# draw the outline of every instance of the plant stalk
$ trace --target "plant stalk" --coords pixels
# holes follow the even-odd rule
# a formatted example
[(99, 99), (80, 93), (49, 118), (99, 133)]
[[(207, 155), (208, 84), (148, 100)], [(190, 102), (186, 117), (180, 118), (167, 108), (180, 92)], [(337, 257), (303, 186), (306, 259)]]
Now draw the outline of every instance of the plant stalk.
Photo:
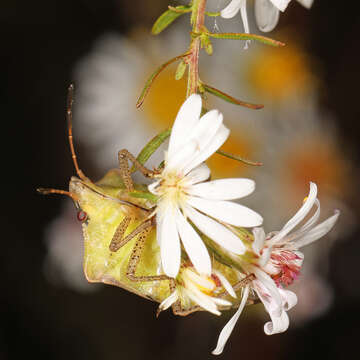
[(188, 59), (189, 68), (188, 72), (187, 93), (187, 97), (193, 94), (197, 93), (198, 89), (199, 77), (199, 55), (201, 44), (200, 36), (196, 36), (196, 34), (199, 34), (202, 29), (204, 25), (205, 13), (206, 4), (207, 0), (194, 0), (193, 5), (191, 18), (193, 23), (192, 34), (192, 38), (191, 42), (190, 47), (191, 54)]

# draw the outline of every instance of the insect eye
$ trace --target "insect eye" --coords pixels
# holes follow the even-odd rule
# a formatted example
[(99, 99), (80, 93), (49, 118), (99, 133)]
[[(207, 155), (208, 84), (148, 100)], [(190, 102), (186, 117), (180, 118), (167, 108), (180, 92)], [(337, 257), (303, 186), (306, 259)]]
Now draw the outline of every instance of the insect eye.
[(85, 212), (81, 210), (79, 210), (77, 214), (77, 217), (78, 221), (82, 222), (86, 221), (87, 217), (88, 217), (86, 212)]

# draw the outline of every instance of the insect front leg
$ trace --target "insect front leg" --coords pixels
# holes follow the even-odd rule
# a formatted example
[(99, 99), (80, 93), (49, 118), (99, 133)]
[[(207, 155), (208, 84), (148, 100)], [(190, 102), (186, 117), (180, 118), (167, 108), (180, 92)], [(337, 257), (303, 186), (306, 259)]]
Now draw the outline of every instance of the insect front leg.
[(149, 177), (153, 177), (154, 173), (155, 172), (151, 170), (142, 165), (128, 150), (124, 149), (118, 152), (118, 157), (120, 173), (122, 178), (123, 178), (126, 189), (130, 192), (134, 191), (134, 187), (128, 162), (130, 160), (133, 164), (144, 176)]

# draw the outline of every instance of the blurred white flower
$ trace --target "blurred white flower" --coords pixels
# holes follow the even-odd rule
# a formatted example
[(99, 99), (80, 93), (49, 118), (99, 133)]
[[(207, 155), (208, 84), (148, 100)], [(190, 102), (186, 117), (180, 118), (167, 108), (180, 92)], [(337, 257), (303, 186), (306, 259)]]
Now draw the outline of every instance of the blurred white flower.
[(165, 166), (161, 174), (155, 176), (157, 180), (148, 187), (150, 191), (159, 196), (156, 212), (158, 242), (161, 249), (161, 259), (164, 272), (171, 277), (176, 277), (180, 267), (181, 250), (180, 238), (189, 257), (196, 270), (201, 274), (211, 275), (211, 263), (209, 254), (200, 237), (187, 220), (188, 217), (200, 231), (227, 250), (238, 254), (245, 253), (245, 247), (241, 240), (226, 225), (249, 227), (259, 226), (262, 222), (262, 217), (251, 209), (236, 203), (227, 201), (244, 197), (253, 192), (256, 184), (250, 179), (225, 179), (206, 182), (210, 175), (210, 170), (203, 162), (219, 149), (229, 135), (229, 131), (223, 124), (223, 115), (216, 110), (211, 110), (201, 117), (202, 102), (200, 95), (192, 95), (184, 103), (180, 109), (173, 126), (168, 149), (165, 158)]
[(98, 290), (100, 285), (96, 284), (89, 284), (84, 275), (82, 266), (83, 256), (83, 240), (82, 229), (76, 217), (72, 202), (65, 200), (64, 206), (60, 215), (48, 225), (45, 231), (45, 241), (47, 248), (47, 253), (44, 264), (44, 273), (47, 279), (53, 284), (57, 286), (66, 286), (74, 290), (82, 292), (88, 292)]

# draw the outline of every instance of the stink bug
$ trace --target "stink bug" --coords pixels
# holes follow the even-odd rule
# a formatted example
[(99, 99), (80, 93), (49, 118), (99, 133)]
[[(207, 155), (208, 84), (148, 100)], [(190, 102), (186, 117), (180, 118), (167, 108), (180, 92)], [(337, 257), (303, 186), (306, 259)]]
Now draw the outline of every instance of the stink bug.
[[(72, 158), (78, 177), (72, 177), (69, 184), (69, 191), (41, 188), (37, 190), (43, 194), (59, 194), (69, 196), (73, 200), (78, 211), (77, 218), (82, 224), (84, 243), (84, 257), (83, 266), (86, 279), (90, 282), (101, 282), (123, 288), (142, 297), (158, 302), (162, 302), (174, 291), (177, 284), (175, 279), (168, 277), (162, 273), (159, 245), (156, 240), (156, 229), (154, 217), (154, 208), (157, 204), (146, 197), (140, 197), (132, 196), (135, 192), (147, 194), (147, 189), (146, 185), (132, 184), (128, 163), (128, 159), (144, 176), (151, 177), (157, 172), (148, 169), (138, 162), (126, 149), (118, 152), (119, 168), (110, 170), (101, 180), (96, 183), (87, 178), (79, 167), (73, 143), (72, 126), (72, 107), (74, 86), (70, 85), (68, 90), (67, 107), (68, 136)], [(183, 316), (202, 309), (190, 301), (184, 301), (180, 299), (172, 306), (174, 313)], [(220, 267), (229, 279), (234, 283), (238, 282), (238, 278), (234, 270), (213, 260), (215, 266)], [(236, 288), (241, 289), (242, 280)], [(234, 305), (238, 302), (233, 300)]]

